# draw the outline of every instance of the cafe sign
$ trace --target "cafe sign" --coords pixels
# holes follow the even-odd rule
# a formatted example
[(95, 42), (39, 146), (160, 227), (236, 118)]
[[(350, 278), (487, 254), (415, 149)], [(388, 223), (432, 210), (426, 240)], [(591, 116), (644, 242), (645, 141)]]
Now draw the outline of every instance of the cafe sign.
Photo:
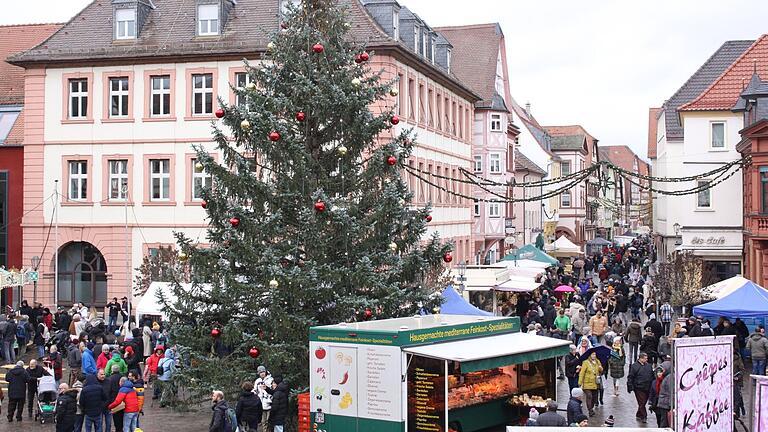
[(727, 242), (725, 236), (715, 237), (717, 236), (712, 236), (705, 238), (696, 236), (692, 238), (691, 243), (692, 245), (696, 245), (719, 246), (723, 245)]

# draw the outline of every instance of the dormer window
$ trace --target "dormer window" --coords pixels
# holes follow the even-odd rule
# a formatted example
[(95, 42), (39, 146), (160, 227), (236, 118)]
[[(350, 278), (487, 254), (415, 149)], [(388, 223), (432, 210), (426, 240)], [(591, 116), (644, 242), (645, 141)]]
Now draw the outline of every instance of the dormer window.
[(451, 69), (451, 49), (449, 48), (446, 53), (446, 60), (447, 66), (446, 68), (448, 73), (450, 73)]
[(425, 32), (422, 37), (422, 54), (426, 59), (428, 56), (428, 33)]
[(217, 4), (202, 4), (198, 6), (198, 36), (211, 36), (220, 34), (219, 5)]
[(132, 39), (136, 39), (136, 9), (117, 9), (115, 12), (115, 39), (119, 40)]
[(414, 26), (414, 52), (415, 50), (418, 54), (419, 42), (419, 37), (420, 31), (418, 27), (419, 26)]
[(400, 12), (396, 11), (393, 14), (393, 24), (392, 22), (393, 30), (393, 36), (395, 40), (399, 40), (399, 13)]

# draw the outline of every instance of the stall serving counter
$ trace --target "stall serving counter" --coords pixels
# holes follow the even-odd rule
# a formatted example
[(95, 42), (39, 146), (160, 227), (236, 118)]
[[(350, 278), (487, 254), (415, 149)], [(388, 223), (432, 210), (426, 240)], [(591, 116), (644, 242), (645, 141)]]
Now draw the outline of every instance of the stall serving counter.
[(350, 432), (354, 431), (389, 432), (472, 432), (495, 426), (515, 424), (528, 414), (531, 406), (544, 411), (547, 399), (554, 399), (556, 394), (556, 358), (568, 353), (569, 341), (521, 333), (519, 318), (485, 317), (454, 315), (433, 315), (421, 317), (414, 317), (317, 327), (310, 328), (310, 403), (312, 430), (320, 432)]

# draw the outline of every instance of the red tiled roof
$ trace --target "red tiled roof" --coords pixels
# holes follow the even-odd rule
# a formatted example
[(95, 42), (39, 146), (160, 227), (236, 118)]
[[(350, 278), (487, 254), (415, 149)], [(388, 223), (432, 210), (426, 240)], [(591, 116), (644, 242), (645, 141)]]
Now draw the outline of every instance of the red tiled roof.
[(615, 145), (613, 146), (600, 146), (599, 149), (601, 158), (607, 158), (610, 162), (619, 167), (632, 172), (634, 169), (634, 163), (637, 158), (638, 163), (638, 167), (640, 166), (642, 161), (636, 155), (627, 145)]
[(34, 24), (32, 25), (20, 25), (0, 26), (0, 105), (18, 105), (23, 104), (24, 92), (24, 69), (7, 63), (5, 59), (11, 55), (33, 48), (39, 44), (60, 28), (62, 24)]
[(758, 75), (768, 78), (768, 34), (762, 36), (757, 40), (701, 94), (695, 99), (690, 102), (679, 107), (679, 111), (695, 111), (730, 110), (737, 102), (740, 94), (753, 74), (756, 67)]
[(589, 133), (580, 125), (570, 125), (566, 126), (544, 126), (547, 132), (552, 136), (562, 136), (581, 135), (585, 135), (588, 140), (590, 144), (595, 138)]
[(659, 116), (663, 108), (650, 108), (649, 111), (648, 136), (647, 154), (650, 159), (656, 158), (657, 154), (657, 132)]
[(20, 145), (23, 143), (24, 127), (24, 110), (22, 109), (15, 121), (8, 134), (3, 144), (6, 145)]

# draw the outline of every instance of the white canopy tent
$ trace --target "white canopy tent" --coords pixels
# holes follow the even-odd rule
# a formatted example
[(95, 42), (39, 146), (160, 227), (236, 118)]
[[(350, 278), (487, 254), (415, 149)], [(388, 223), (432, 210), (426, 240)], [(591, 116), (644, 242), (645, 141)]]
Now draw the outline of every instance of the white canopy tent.
[[(172, 283), (166, 282), (152, 282), (147, 290), (135, 308), (136, 325), (140, 325), (142, 315), (159, 316), (164, 320), (168, 319), (162, 310), (162, 306), (158, 299), (158, 293), (161, 293), (166, 300), (172, 303), (176, 301), (176, 297), (173, 293), (172, 287)], [(192, 284), (182, 284), (183, 287), (188, 288)]]
[(550, 255), (559, 256), (577, 256), (583, 254), (579, 246), (570, 241), (567, 237), (563, 235), (554, 241), (552, 244), (545, 246), (545, 248)]

